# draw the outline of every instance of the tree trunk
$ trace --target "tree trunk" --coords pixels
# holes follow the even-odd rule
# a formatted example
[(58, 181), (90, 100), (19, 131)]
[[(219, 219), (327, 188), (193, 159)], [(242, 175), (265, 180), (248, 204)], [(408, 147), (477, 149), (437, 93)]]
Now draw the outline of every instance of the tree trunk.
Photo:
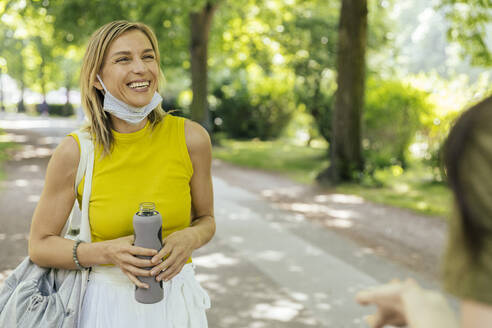
[(23, 80), (22, 79), (21, 84), (20, 93), (21, 91), (20, 99), (17, 106), (17, 112), (22, 113), (26, 111), (25, 109), (24, 100), (25, 84)]
[(70, 87), (67, 83), (66, 90), (66, 104), (65, 104), (66, 106), (70, 105)]
[(191, 57), (191, 68), (192, 90), (193, 95), (191, 109), (192, 120), (201, 123), (210, 134), (212, 130), (207, 98), (208, 93), (207, 86), (207, 55), (209, 34), (211, 26), (213, 15), (218, 5), (207, 2), (200, 12), (194, 12), (190, 14), (191, 28), (191, 43), (190, 47)]
[(363, 163), (361, 143), (361, 119), (364, 100), (365, 72), (365, 53), (367, 34), (367, 0), (343, 0), (342, 5), (339, 26), (339, 32), (337, 66), (338, 75), (337, 80), (338, 89), (335, 96), (335, 100), (332, 123), (332, 133), (330, 147), (331, 166), (327, 171), (322, 173), (319, 178), (335, 184), (344, 181), (356, 180), (363, 169)]

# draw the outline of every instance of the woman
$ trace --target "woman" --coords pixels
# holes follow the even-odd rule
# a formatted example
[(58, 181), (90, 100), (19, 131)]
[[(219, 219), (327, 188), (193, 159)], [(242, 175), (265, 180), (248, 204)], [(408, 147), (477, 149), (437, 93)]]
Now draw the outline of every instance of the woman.
[[(90, 134), (95, 145), (95, 158), (89, 212), (92, 242), (75, 245), (74, 241), (59, 237), (76, 198), (81, 199), (84, 179), (80, 184), (76, 195), (73, 188), (79, 160), (79, 142), (75, 134), (67, 136), (56, 149), (47, 168), (45, 186), (33, 217), (29, 242), (29, 257), (39, 266), (72, 269), (92, 267), (81, 313), (81, 327), (148, 327), (157, 324), (167, 327), (207, 327), (205, 310), (209, 305), (209, 298), (195, 280), (191, 259), (191, 252), (209, 242), (215, 232), (211, 172), (211, 146), (208, 134), (198, 123), (165, 114), (160, 105), (161, 99), (157, 92), (161, 75), (159, 50), (155, 35), (147, 25), (116, 20), (101, 27), (91, 37), (83, 61), (81, 76), (81, 92), (82, 104), (89, 123), (86, 129)], [(134, 246), (132, 219), (141, 202), (154, 202), (163, 219), (163, 248), (159, 251)], [(166, 295), (162, 301), (151, 305), (137, 303), (134, 299), (134, 286), (148, 288), (139, 278), (152, 276), (165, 284), (165, 290), (180, 290)], [(150, 256), (150, 261), (136, 256)]]
[(448, 306), (443, 295), (420, 288), (413, 280), (402, 283), (397, 281), (374, 289), (360, 292), (356, 298), (363, 305), (373, 304), (378, 306), (378, 312), (369, 318), (370, 327), (382, 327), (387, 324), (400, 325), (407, 325), (412, 328), (449, 328), (460, 326), (464, 328), (479, 328), (492, 327), (492, 144), (492, 97), (489, 97), (463, 114), (452, 129), (445, 144), (445, 166), (449, 183), (454, 195), (456, 209), (450, 224), (448, 247), (444, 263), (444, 288), (461, 299), (461, 317), (460, 324)]

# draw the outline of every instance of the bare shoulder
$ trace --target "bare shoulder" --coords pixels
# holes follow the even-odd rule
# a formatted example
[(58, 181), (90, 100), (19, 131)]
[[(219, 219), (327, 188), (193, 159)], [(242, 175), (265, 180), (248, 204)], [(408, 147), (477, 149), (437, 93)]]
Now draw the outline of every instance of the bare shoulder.
[(205, 128), (204, 128), (199, 124), (193, 121), (187, 119), (185, 122), (185, 134), (186, 144), (190, 155), (211, 152), (211, 144), (210, 137), (208, 133)]
[(76, 140), (70, 136), (66, 136), (57, 147), (54, 152), (50, 160), (48, 170), (52, 169), (59, 172), (64, 172), (72, 174), (76, 171), (79, 163), (80, 157), (80, 153), (78, 144)]

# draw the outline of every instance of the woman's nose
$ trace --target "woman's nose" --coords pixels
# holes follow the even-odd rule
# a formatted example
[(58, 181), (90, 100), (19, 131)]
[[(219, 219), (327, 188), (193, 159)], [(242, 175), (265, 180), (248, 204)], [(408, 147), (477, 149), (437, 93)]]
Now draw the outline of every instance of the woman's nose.
[(142, 59), (138, 58), (133, 61), (132, 70), (135, 73), (141, 73), (146, 71), (147, 67), (143, 61)]

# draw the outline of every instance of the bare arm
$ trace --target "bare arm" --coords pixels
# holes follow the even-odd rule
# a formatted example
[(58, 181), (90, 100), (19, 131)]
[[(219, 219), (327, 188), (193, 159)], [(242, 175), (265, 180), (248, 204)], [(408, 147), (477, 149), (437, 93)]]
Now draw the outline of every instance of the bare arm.
[[(72, 137), (66, 137), (56, 149), (48, 165), (44, 188), (39, 201), (33, 215), (29, 240), (29, 256), (33, 262), (43, 267), (51, 267), (67, 269), (77, 269), (72, 257), (73, 241), (59, 236), (66, 222), (75, 201), (75, 196), (74, 184), (80, 156), (77, 143)], [(148, 276), (149, 272), (138, 267), (151, 267), (150, 261), (136, 258), (132, 255), (145, 255), (150, 256), (155, 255), (156, 251), (132, 246), (133, 235), (99, 243), (81, 243), (76, 251), (80, 262), (85, 267), (102, 264), (114, 264), (119, 266), (129, 277), (134, 283), (139, 284), (134, 275)]]
[(205, 129), (195, 122), (189, 121), (185, 121), (185, 133), (187, 145), (193, 167), (194, 173), (191, 179), (190, 184), (192, 203), (192, 219), (191, 226), (180, 231), (175, 232), (167, 237), (164, 241), (164, 246), (160, 252), (152, 260), (155, 264), (161, 258), (169, 254), (169, 256), (162, 264), (158, 265), (152, 270), (152, 274), (157, 275), (157, 280), (168, 280), (178, 274), (194, 250), (199, 248), (209, 242), (215, 233), (215, 223), (213, 207), (213, 191), (211, 173), (211, 145), (209, 136)]
[(213, 189), (211, 173), (211, 144), (209, 136), (205, 129), (196, 123), (189, 121), (188, 124), (187, 142), (190, 155), (194, 170), (194, 174), (191, 180), (192, 212), (192, 223), (189, 229), (195, 233), (196, 239), (195, 249), (199, 248), (209, 242), (215, 233), (215, 224), (213, 202)]
[(461, 327), (466, 328), (483, 328), (490, 327), (492, 320), (492, 305), (489, 305), (469, 300), (463, 300), (461, 306)]
[(377, 305), (377, 312), (365, 318), (370, 328), (381, 328), (387, 325), (393, 325), (398, 327), (407, 326), (410, 328), (458, 328), (458, 321), (456, 317), (443, 294), (438, 292), (422, 288), (413, 280), (409, 280), (402, 282), (395, 280), (390, 283), (366, 290), (361, 291), (357, 294), (356, 299), (361, 305)]
[[(76, 269), (75, 263), (72, 258), (72, 249), (74, 242), (59, 236), (72, 209), (75, 199), (74, 183), (80, 156), (76, 141), (71, 137), (66, 137), (56, 149), (50, 161), (46, 172), (45, 183), (41, 196), (33, 215), (29, 240), (29, 255), (33, 262), (41, 266), (69, 269)], [(81, 245), (78, 254), (83, 265), (99, 264), (104, 262), (103, 253), (93, 247), (86, 247)]]

